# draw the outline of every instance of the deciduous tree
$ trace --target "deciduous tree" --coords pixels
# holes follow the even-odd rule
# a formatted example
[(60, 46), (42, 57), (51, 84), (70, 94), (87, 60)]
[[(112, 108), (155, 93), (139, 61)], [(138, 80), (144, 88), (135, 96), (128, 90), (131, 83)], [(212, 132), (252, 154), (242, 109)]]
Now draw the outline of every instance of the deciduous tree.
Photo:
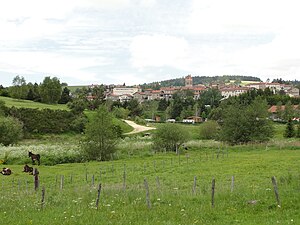
[(10, 96), (17, 99), (26, 99), (28, 91), (28, 87), (27, 87), (25, 78), (18, 75), (15, 78), (14, 76), (12, 83), (13, 85), (9, 88)]
[(111, 154), (115, 153), (115, 146), (120, 136), (120, 130), (113, 122), (113, 118), (112, 114), (108, 112), (107, 108), (104, 106), (100, 106), (96, 113), (92, 119), (87, 125), (85, 133), (84, 139), (81, 146), (84, 154), (89, 160), (96, 160), (103, 161), (111, 159)]
[(261, 97), (257, 97), (250, 105), (244, 105), (236, 101), (235, 103), (226, 105), (222, 113), (221, 122), (221, 139), (230, 143), (235, 144), (251, 142), (260, 142), (267, 141), (273, 134), (273, 127), (270, 120), (268, 120), (268, 113), (267, 108), (268, 108), (266, 100), (262, 99)]
[(40, 94), (42, 102), (44, 103), (51, 104), (57, 104), (61, 96), (62, 88), (59, 79), (55, 77), (51, 78), (49, 77), (45, 77), (43, 82), (40, 86)]

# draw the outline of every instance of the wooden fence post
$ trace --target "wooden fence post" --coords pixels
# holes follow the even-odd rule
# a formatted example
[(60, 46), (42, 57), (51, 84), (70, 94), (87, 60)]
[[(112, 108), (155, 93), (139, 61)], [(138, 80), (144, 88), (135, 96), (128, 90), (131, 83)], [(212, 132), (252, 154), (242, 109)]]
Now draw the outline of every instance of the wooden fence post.
[(193, 187), (192, 191), (194, 195), (196, 192), (196, 182), (197, 178), (198, 177), (194, 176), (194, 180)]
[(212, 196), (211, 203), (213, 209), (214, 207), (214, 202), (215, 188), (215, 180), (213, 177), (212, 184)]
[(274, 189), (276, 199), (278, 207), (279, 206), (281, 206), (280, 202), (278, 189), (277, 184), (277, 182), (275, 176), (273, 176), (272, 179), (272, 181)]
[(34, 186), (35, 190), (37, 190), (39, 186), (39, 179), (38, 175), (39, 173), (37, 169), (38, 168), (34, 168), (33, 172), (34, 178)]
[(101, 182), (98, 187), (98, 192), (96, 202), (96, 207), (98, 211), (99, 202), (100, 198), (101, 188), (102, 187)]
[(144, 179), (144, 184), (146, 191), (146, 200), (148, 208), (149, 208), (150, 210), (151, 206), (150, 198), (149, 189), (148, 183), (145, 177)]
[(42, 196), (41, 205), (41, 209), (45, 208), (44, 207), (45, 199), (45, 188), (43, 185), (42, 190)]
[(92, 180), (92, 187), (94, 187), (95, 179), (95, 177), (93, 173)]
[(124, 164), (123, 178), (123, 189), (125, 192), (126, 188), (126, 164)]
[(60, 184), (60, 188), (62, 191), (64, 184), (64, 175), (61, 175)]

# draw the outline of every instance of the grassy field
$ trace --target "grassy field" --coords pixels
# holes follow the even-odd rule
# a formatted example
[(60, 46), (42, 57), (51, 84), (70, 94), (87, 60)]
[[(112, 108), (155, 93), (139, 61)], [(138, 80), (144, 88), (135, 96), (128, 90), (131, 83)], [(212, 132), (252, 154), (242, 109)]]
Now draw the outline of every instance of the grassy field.
[(27, 100), (20, 100), (7, 97), (0, 96), (0, 100), (4, 101), (6, 106), (8, 107), (12, 107), (12, 106), (20, 108), (22, 107), (27, 108), (34, 108), (43, 109), (47, 108), (55, 110), (69, 110), (66, 105), (59, 104), (53, 105), (45, 104), (37, 102), (35, 102)]
[[(0, 205), (2, 210), (1, 214), (2, 224), (255, 224), (300, 224), (300, 209), (300, 149), (297, 140), (280, 148), (277, 144), (245, 146), (226, 146), (213, 142), (196, 141), (189, 143), (192, 149), (178, 156), (173, 153), (148, 154), (140, 155), (136, 152), (130, 154), (125, 158), (107, 162), (98, 162), (63, 164), (52, 166), (39, 165), (40, 188), (34, 192), (33, 176), (22, 173), (23, 165), (5, 165), (13, 170), (13, 174), (9, 176), (2, 176), (2, 193)], [(139, 137), (127, 138), (119, 148), (127, 151), (144, 151), (150, 140)], [(276, 177), (279, 191), (280, 203), (277, 203), (271, 179), (272, 175)], [(144, 178), (148, 182), (151, 208), (147, 206)], [(100, 182), (102, 186), (98, 211), (96, 208), (97, 188)], [(216, 181), (214, 207), (211, 206), (212, 196), (212, 178)], [(45, 198), (42, 206), (42, 187), (45, 187)], [(55, 146), (52, 151), (61, 151)], [(24, 157), (26, 157), (26, 149), (23, 149)], [(232, 176), (234, 176), (234, 184), (232, 187)], [(196, 176), (196, 186), (194, 181)], [(255, 204), (250, 203), (255, 200)]]

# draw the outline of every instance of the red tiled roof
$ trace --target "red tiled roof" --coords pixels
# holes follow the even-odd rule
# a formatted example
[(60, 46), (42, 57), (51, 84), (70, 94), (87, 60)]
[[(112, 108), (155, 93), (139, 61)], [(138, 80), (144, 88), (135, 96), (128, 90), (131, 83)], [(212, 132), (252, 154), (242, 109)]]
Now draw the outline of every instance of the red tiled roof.
[[(277, 106), (276, 105), (272, 105), (268, 110), (268, 112), (275, 113), (277, 112)], [(282, 111), (285, 110), (285, 105), (282, 105), (281, 108)], [(293, 108), (296, 109), (298, 108), (298, 105), (293, 105)]]

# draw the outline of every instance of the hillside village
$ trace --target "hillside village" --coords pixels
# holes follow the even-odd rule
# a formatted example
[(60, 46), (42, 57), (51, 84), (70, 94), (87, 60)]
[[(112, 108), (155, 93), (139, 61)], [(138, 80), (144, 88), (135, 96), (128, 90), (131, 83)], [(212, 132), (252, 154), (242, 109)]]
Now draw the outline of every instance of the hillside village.
[[(140, 103), (149, 100), (162, 100), (160, 99), (171, 100), (175, 92), (188, 90), (194, 93), (194, 100), (200, 99), (202, 93), (206, 90), (213, 88), (219, 90), (224, 100), (225, 99), (232, 96), (238, 96), (252, 89), (263, 90), (269, 88), (274, 94), (282, 92), (282, 93), (291, 97), (299, 97), (299, 89), (291, 85), (284, 84), (278, 83), (264, 82), (260, 82), (250, 83), (243, 85), (233, 83), (227, 84), (223, 83), (219, 83), (207, 85), (200, 84), (194, 85), (193, 82), (193, 77), (190, 75), (188, 75), (184, 78), (185, 84), (184, 86), (178, 86), (162, 87), (158, 90), (148, 89), (142, 90), (140, 86), (132, 86), (130, 87), (125, 85), (113, 85), (107, 86), (106, 90), (105, 99), (110, 99), (110, 100), (123, 102), (128, 101), (132, 99), (137, 99)], [(95, 97), (89, 94), (88, 99), (92, 100)], [(91, 85), (90, 88), (92, 88), (96, 85)]]

